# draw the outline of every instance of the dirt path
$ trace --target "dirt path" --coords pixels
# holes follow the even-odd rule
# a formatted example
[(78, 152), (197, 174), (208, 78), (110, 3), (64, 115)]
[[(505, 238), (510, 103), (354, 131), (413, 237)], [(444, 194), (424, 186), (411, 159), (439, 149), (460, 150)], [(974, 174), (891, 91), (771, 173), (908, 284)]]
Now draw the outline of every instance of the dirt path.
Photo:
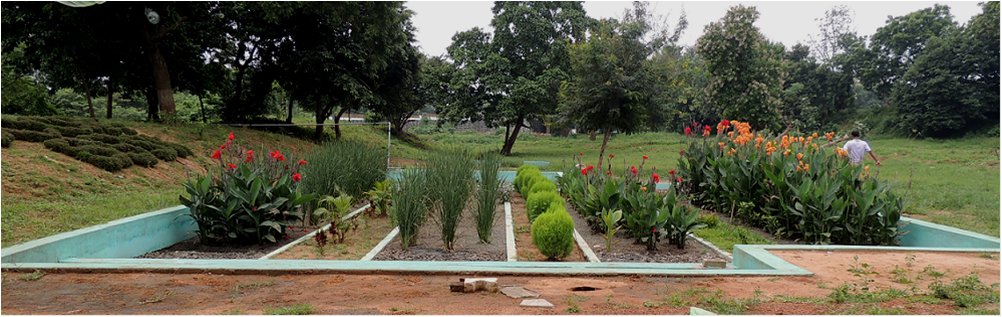
[[(921, 292), (929, 291), (926, 286), (932, 279), (922, 271), (928, 265), (945, 274), (946, 283), (975, 271), (984, 285), (998, 284), (1000, 267), (997, 252), (992, 260), (977, 253), (839, 251), (783, 251), (774, 253), (816, 274), (809, 277), (646, 277), (636, 276), (590, 277), (499, 276), (502, 285), (519, 284), (542, 293), (540, 297), (554, 303), (555, 309), (519, 307), (520, 300), (497, 294), (470, 294), (450, 293), (448, 285), (464, 275), (345, 275), (323, 274), (270, 276), (260, 275), (176, 274), (131, 273), (113, 274), (85, 274), (51, 273), (31, 282), (23, 279), (24, 273), (4, 272), (2, 309), (5, 314), (216, 314), (225, 313), (262, 314), (266, 308), (310, 304), (319, 314), (434, 314), (438, 315), (521, 314), (566, 314), (576, 307), (580, 314), (686, 314), (693, 300), (681, 295), (702, 292), (704, 297), (721, 292), (720, 300), (759, 298), (766, 302), (746, 306), (746, 314), (861, 314), (874, 307), (903, 310), (906, 314), (952, 314), (959, 310), (951, 301), (929, 303), (908, 298), (868, 304), (850, 303), (843, 304), (774, 301), (777, 295), (823, 298), (832, 290), (820, 289), (858, 280), (847, 269), (865, 262), (880, 275), (873, 275), (875, 288), (894, 287), (902, 290), (911, 286), (890, 282), (894, 275), (889, 272), (897, 265), (911, 274)], [(594, 291), (570, 291), (575, 287), (592, 287)], [(985, 308), (998, 310), (998, 303)], [(674, 302), (673, 296), (684, 300)]]

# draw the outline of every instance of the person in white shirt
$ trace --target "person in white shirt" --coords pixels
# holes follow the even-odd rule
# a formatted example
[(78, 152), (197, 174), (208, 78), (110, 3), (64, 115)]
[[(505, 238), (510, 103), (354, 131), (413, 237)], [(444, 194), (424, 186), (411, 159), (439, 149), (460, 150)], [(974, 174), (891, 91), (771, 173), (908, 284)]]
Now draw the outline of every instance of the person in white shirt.
[(858, 165), (862, 163), (865, 158), (863, 153), (868, 153), (873, 159), (878, 167), (881, 166), (880, 161), (875, 156), (867, 142), (859, 139), (860, 134), (859, 131), (852, 131), (851, 134), (853, 139), (845, 143), (842, 149), (847, 152), (851, 164)]

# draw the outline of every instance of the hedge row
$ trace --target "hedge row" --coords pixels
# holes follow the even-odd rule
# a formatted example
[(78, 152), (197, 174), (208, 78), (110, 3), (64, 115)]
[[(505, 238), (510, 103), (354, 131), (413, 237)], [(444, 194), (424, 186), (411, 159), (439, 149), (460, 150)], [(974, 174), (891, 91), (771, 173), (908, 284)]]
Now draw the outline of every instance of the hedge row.
[(2, 118), (2, 145), (7, 148), (15, 140), (43, 143), (48, 149), (73, 157), (81, 161), (89, 163), (110, 172), (115, 172), (133, 165), (153, 167), (160, 161), (174, 161), (178, 157), (184, 158), (194, 154), (189, 148), (183, 145), (166, 142), (150, 136), (140, 135), (133, 129), (126, 127), (120, 123), (100, 123), (85, 119), (76, 119), (61, 117), (19, 117), (14, 120)]
[(517, 190), (526, 197), (527, 215), (531, 223), (531, 232), (532, 242), (542, 254), (552, 259), (567, 257), (573, 250), (574, 240), (573, 236), (574, 228), (573, 220), (566, 210), (564, 199), (556, 193), (554, 183), (543, 176), (537, 167), (529, 165), (524, 165), (518, 168), (514, 184)]

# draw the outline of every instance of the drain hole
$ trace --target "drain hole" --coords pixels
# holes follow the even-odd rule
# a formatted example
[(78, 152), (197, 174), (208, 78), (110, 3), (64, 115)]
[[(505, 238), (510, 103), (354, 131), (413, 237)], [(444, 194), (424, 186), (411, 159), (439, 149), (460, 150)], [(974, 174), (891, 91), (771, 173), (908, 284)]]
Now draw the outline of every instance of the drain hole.
[(582, 287), (575, 287), (570, 289), (570, 291), (580, 292), (581, 291), (592, 291), (601, 290), (598, 288), (589, 287), (585, 286), (580, 286)]

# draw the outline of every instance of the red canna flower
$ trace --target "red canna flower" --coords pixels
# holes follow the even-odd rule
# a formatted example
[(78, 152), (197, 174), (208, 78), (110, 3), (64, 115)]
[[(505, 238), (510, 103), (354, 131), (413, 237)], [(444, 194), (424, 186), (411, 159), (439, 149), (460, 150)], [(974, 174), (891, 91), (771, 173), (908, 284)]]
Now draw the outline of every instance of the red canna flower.
[(611, 171), (606, 171), (607, 175), (611, 175)]
[(301, 179), (301, 177), (299, 173), (297, 173), (292, 176), (292, 177), (295, 182), (299, 182)]
[(655, 173), (653, 174), (652, 175), (653, 178), (655, 183), (658, 183), (659, 181), (659, 175)]
[(652, 227), (652, 233), (656, 233), (657, 232), (656, 227)]
[(290, 239), (290, 236), (286, 235), (285, 237), (284, 235), (284, 239)]
[(614, 155), (613, 154), (609, 154), (609, 158), (614, 158)]
[(300, 160), (299, 163), (300, 165), (304, 165), (308, 162), (305, 160)]
[(215, 159), (220, 159), (221, 155), (220, 151), (218, 150), (217, 150), (212, 154), (212, 158)]
[(588, 164), (587, 169), (590, 171), (594, 169), (594, 166), (590, 165), (589, 166)]
[(725, 119), (725, 120), (722, 121), (722, 123), (724, 126), (728, 126), (730, 125), (730, 121)]
[(677, 180), (680, 184), (683, 180), (681, 177), (678, 177)]
[(635, 166), (631, 166), (631, 171), (633, 174), (637, 174), (638, 172), (636, 167)]
[(248, 163), (252, 161), (252, 157), (250, 156), (249, 155), (246, 159), (246, 163), (247, 161)]
[(683, 155), (684, 155), (684, 149), (682, 150), (680, 150), (680, 156)]
[(229, 140), (233, 140), (234, 138), (234, 136), (232, 132), (230, 132), (228, 138)]
[(669, 175), (673, 176), (675, 175), (675, 171), (674, 169), (669, 171)]
[(684, 134), (687, 135), (692, 135), (692, 131), (690, 127), (686, 127), (684, 130)]
[(248, 150), (247, 153), (248, 156), (252, 156), (254, 152), (252, 150)]
[(583, 152), (582, 152), (580, 153), (578, 154), (582, 156), (583, 156)]
[(291, 226), (286, 227), (291, 230), (294, 229), (294, 228), (295, 227)]
[(220, 149), (225, 149), (227, 148), (227, 144), (222, 144), (224, 145), (221, 145)]
[(231, 163), (227, 165), (229, 166), (228, 167), (231, 169), (236, 169), (237, 167), (237, 166)]
[(256, 210), (255, 211), (259, 208), (256, 206), (252, 206), (252, 210)]
[(648, 156), (644, 155), (643, 158), (645, 160), (649, 159), (648, 158)]

